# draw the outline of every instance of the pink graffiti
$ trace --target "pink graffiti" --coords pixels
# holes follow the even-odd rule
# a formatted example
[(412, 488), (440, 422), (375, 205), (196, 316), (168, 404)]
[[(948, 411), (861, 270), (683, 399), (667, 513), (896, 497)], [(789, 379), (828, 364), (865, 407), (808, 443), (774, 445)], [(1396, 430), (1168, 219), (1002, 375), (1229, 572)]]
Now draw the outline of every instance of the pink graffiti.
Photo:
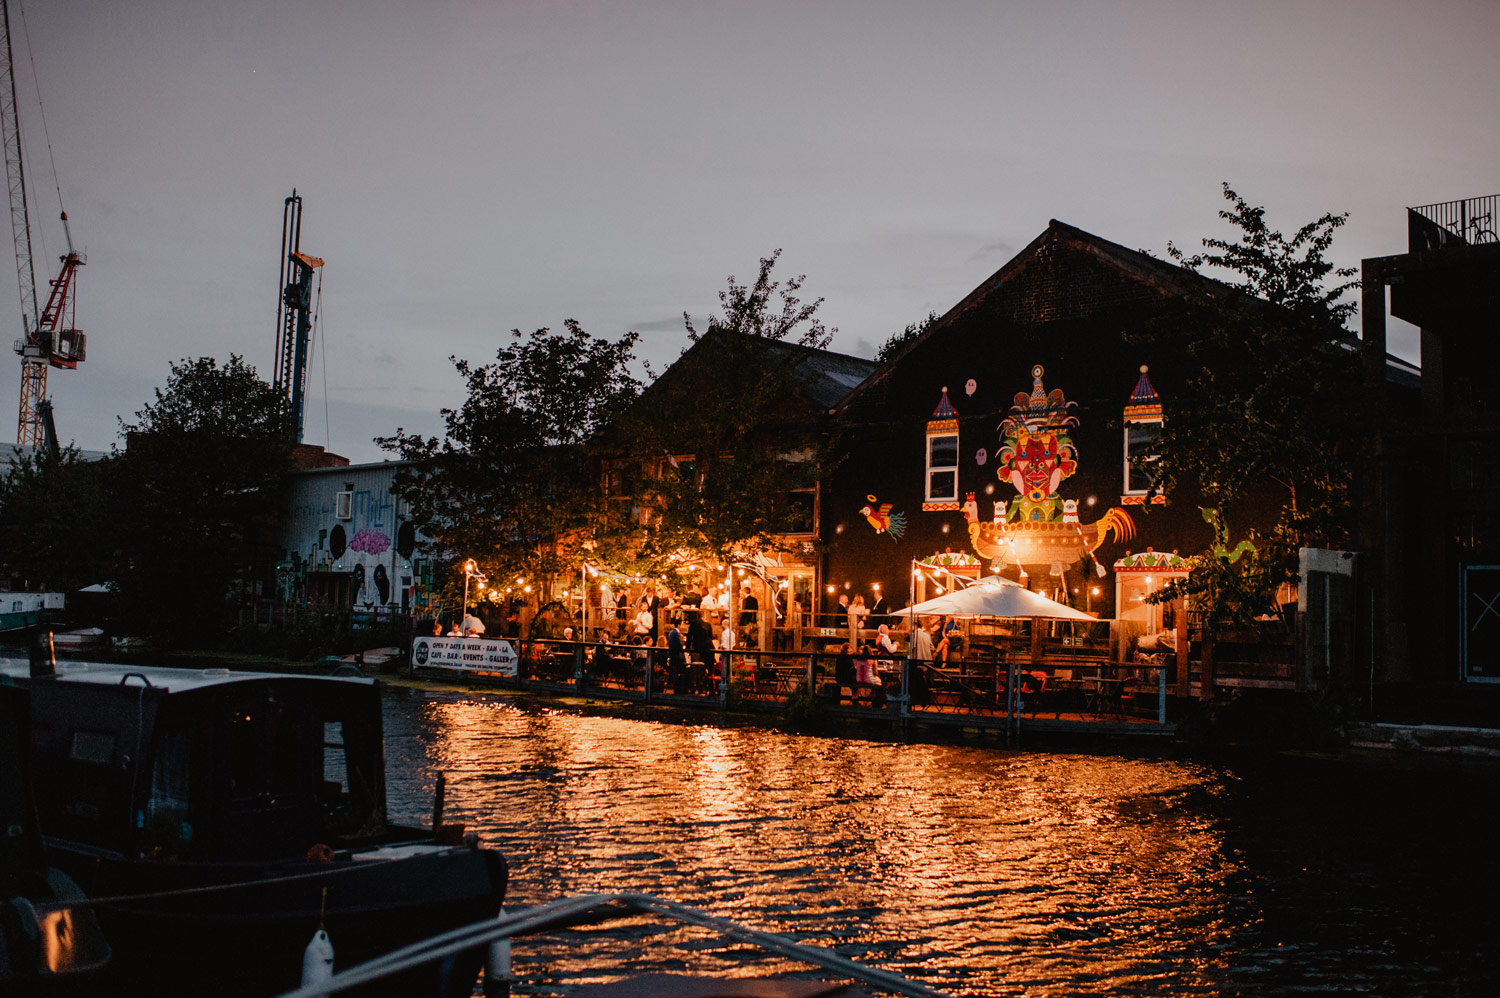
[(348, 544), (349, 550), (363, 552), (373, 555), (382, 553), (390, 547), (391, 543), (387, 536), (380, 532), (369, 530), (359, 530)]

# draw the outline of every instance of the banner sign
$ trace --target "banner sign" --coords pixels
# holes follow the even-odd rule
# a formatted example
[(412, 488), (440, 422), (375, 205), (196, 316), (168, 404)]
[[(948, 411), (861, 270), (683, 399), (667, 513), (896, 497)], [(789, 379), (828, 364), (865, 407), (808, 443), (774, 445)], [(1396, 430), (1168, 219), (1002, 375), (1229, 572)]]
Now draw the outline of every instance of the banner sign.
[(517, 675), (518, 656), (512, 644), (506, 640), (464, 637), (425, 636), (414, 639), (411, 660), (414, 667), (423, 667), (491, 672), (513, 677)]

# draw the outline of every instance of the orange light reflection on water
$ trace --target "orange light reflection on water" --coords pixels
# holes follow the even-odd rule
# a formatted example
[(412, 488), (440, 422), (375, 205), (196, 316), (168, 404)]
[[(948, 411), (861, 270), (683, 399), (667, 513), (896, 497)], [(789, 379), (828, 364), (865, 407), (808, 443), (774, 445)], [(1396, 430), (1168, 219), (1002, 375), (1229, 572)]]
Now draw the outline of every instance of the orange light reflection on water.
[[(1028, 993), (1048, 994), (1053, 983), (1102, 978), (1139, 983), (1145, 994), (1160, 975), (1194, 974), (1195, 955), (1222, 915), (1220, 884), (1234, 870), (1217, 827), (1182, 802), (1204, 793), (1202, 773), (1190, 765), (1106, 757), (1011, 753), (986, 748), (811, 738), (767, 730), (688, 725), (518, 710), (495, 698), (428, 703), (423, 718), (427, 764), (448, 774), (448, 820), (464, 821), (509, 853), (516, 904), (589, 891), (640, 890), (660, 894), (929, 980), (960, 993), (1003, 993), (972, 981), (1028, 982)], [(575, 981), (610, 978), (618, 959), (557, 953), (548, 953), (549, 967)], [(718, 946), (709, 960), (733, 971), (744, 958)], [(639, 947), (638, 958), (656, 969), (676, 965)]]

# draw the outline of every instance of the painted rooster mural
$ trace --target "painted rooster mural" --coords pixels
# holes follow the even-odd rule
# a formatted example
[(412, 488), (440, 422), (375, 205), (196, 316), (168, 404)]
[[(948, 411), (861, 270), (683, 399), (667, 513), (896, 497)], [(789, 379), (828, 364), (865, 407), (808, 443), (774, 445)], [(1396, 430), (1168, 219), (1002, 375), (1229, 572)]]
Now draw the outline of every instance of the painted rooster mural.
[(1079, 521), (1076, 500), (1063, 500), (1058, 494), (1059, 484), (1077, 470), (1077, 456), (1070, 434), (1078, 419), (1068, 411), (1074, 407), (1057, 388), (1048, 393), (1043, 386), (1043, 366), (1032, 367), (1033, 391), (1016, 393), (1014, 406), (999, 428), (1001, 446), (997, 454), (997, 478), (1015, 488), (1019, 496), (1012, 503), (997, 502), (993, 520), (982, 520), (973, 492), (968, 494), (962, 508), (973, 549), (982, 558), (990, 559), (992, 571), (1013, 564), (1028, 574), (1060, 575), (1097, 550), (1111, 534), (1121, 542), (1134, 537), (1135, 523), (1122, 509), (1112, 508), (1096, 521), (1085, 525)]
[(867, 495), (868, 504), (859, 511), (874, 528), (877, 533), (888, 533), (893, 540), (898, 540), (905, 531), (905, 517), (903, 513), (892, 511), (892, 503), (877, 504), (877, 496)]

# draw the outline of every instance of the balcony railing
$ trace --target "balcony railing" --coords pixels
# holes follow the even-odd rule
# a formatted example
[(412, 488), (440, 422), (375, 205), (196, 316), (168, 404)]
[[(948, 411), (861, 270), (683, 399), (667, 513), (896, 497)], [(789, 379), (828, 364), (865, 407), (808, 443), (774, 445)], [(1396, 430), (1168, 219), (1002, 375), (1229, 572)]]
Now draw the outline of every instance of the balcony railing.
[(1500, 206), (1500, 194), (1408, 208), (1409, 252), (1415, 252), (1457, 245), (1471, 245), (1496, 242), (1497, 206)]

